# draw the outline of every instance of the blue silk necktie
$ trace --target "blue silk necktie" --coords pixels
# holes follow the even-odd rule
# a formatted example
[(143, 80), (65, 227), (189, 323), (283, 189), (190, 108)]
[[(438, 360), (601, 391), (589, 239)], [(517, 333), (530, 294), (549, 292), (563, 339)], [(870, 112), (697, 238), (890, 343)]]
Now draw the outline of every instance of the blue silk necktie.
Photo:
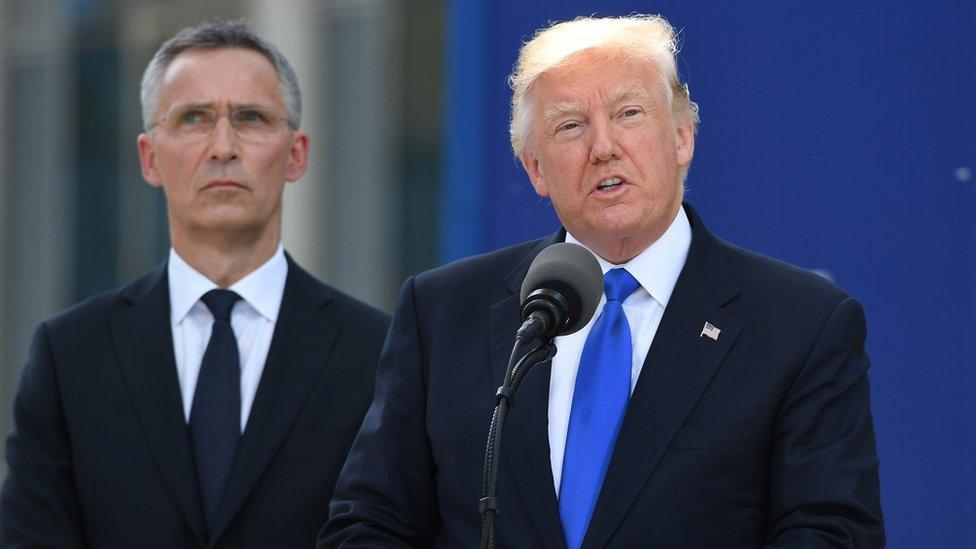
[(632, 357), (631, 331), (621, 303), (641, 286), (626, 269), (618, 268), (608, 271), (604, 277), (604, 290), (607, 300), (602, 312), (588, 335), (581, 356), (575, 386), (562, 470), (559, 498), (559, 509), (568, 548), (577, 549), (583, 542), (611, 457), (616, 439), (630, 396)]
[(208, 530), (213, 533), (240, 436), (240, 363), (237, 342), (230, 323), (230, 315), (234, 305), (241, 297), (233, 291), (216, 289), (208, 292), (201, 299), (210, 310), (214, 318), (211, 335), (202, 361), (192, 404), (190, 419), (190, 429), (198, 478)]

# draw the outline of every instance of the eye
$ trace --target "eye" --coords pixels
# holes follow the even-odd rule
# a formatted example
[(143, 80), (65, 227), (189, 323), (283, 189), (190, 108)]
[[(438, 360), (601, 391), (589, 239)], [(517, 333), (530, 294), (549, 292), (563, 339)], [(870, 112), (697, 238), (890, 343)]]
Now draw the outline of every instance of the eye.
[(641, 110), (635, 107), (631, 107), (624, 110), (621, 114), (621, 116), (626, 117), (634, 117), (641, 114)]
[(206, 114), (199, 110), (187, 110), (180, 115), (177, 119), (180, 125), (195, 125), (206, 121)]
[(564, 123), (557, 127), (557, 131), (570, 130), (574, 129), (580, 126), (579, 122), (573, 121), (569, 121)]
[(268, 123), (269, 118), (266, 114), (259, 110), (253, 109), (242, 109), (233, 112), (233, 121), (236, 123), (246, 125), (262, 125)]

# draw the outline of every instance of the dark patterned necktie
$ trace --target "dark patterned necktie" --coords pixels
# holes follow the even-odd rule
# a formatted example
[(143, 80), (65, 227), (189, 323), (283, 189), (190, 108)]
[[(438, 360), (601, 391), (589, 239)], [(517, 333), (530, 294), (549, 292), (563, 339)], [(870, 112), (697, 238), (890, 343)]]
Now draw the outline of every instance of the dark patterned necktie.
[(196, 463), (196, 468), (208, 530), (213, 533), (240, 436), (240, 362), (237, 344), (230, 322), (230, 315), (234, 305), (241, 297), (233, 291), (216, 289), (208, 292), (201, 298), (214, 316), (212, 332), (202, 361), (192, 404), (190, 419), (190, 429)]

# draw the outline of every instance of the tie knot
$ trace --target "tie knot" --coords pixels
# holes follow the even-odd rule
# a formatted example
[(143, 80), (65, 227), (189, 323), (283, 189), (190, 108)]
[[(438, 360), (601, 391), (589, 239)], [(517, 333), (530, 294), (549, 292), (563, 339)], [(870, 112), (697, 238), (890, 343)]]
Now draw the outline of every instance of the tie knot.
[(211, 312), (215, 320), (230, 321), (230, 314), (234, 305), (241, 297), (235, 292), (228, 290), (218, 289), (214, 289), (203, 295), (201, 299)]
[(608, 271), (604, 276), (604, 291), (608, 301), (617, 301), (622, 302), (630, 295), (640, 287), (640, 283), (624, 268), (616, 268)]

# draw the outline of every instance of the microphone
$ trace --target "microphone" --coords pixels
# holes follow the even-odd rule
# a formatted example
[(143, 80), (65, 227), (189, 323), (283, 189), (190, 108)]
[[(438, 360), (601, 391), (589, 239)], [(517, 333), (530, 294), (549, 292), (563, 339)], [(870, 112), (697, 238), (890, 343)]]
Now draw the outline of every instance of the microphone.
[(532, 262), (521, 287), (521, 318), (523, 323), (517, 332), (517, 339), (523, 343), (538, 338), (543, 341), (550, 341), (557, 336), (575, 333), (584, 327), (592, 317), (598, 305), (604, 289), (603, 272), (596, 258), (585, 247), (571, 243), (563, 242), (547, 246)]
[[(603, 274), (598, 261), (585, 247), (571, 243), (556, 243), (542, 250), (531, 263), (521, 288), (521, 318), (523, 322), (516, 334), (516, 339), (503, 382), (496, 392), (494, 408), (490, 425), (483, 469), (482, 493), (478, 503), (482, 526), (481, 549), (494, 549), (496, 545), (495, 520), (498, 510), (498, 500), (496, 496), (497, 462), (501, 453), (502, 434), (509, 410), (515, 403), (514, 396), (525, 377), (533, 367), (552, 358), (556, 351), (553, 341), (556, 336), (575, 333), (584, 327), (592, 317), (603, 293)], [(540, 344), (519, 359), (519, 351), (527, 343), (537, 338)]]

